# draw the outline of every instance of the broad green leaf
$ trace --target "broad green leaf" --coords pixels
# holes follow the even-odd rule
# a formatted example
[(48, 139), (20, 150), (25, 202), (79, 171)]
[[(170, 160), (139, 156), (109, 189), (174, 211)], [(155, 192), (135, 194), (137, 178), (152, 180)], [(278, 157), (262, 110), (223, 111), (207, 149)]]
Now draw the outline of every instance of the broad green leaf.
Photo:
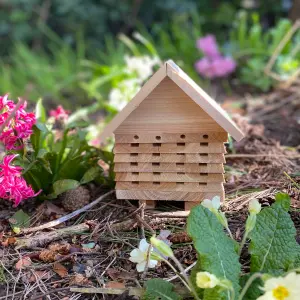
[(53, 186), (54, 194), (57, 196), (69, 190), (71, 190), (77, 188), (80, 184), (78, 181), (70, 179), (62, 179), (64, 180), (59, 180), (55, 182), (54, 182)]
[(22, 209), (19, 209), (9, 220), (10, 224), (12, 228), (15, 233), (19, 233), (20, 232), (20, 228), (25, 228), (30, 226), (30, 219), (29, 215), (25, 213)]
[(41, 131), (45, 133), (48, 133), (49, 131), (47, 127), (44, 123), (38, 122), (37, 122), (35, 126)]
[(282, 207), (285, 211), (289, 211), (291, 202), (290, 197), (288, 194), (284, 193), (277, 193), (275, 196), (275, 201), (276, 201), (274, 205), (276, 206), (278, 205)]
[(281, 270), (286, 271), (293, 265), (297, 255), (297, 243), (295, 239), (296, 234), (296, 230), (290, 216), (286, 210), (286, 208), (284, 208), (276, 202), (271, 207), (263, 209), (257, 216), (256, 226), (250, 234), (251, 241), (249, 249), (251, 256), (251, 272), (260, 272), (273, 273)]
[[(261, 279), (257, 278), (258, 279), (255, 279), (249, 287), (244, 297), (243, 296), (243, 300), (254, 300), (258, 299), (258, 297), (262, 295), (262, 291), (261, 288), (263, 285), (263, 283)], [(242, 276), (240, 280), (240, 283), (242, 287), (243, 288), (251, 276), (253, 274), (249, 273)]]
[(101, 171), (100, 167), (96, 166), (93, 166), (95, 167), (91, 167), (89, 170), (88, 169), (85, 173), (82, 178), (80, 182), (81, 184), (85, 184), (94, 180), (101, 172)]
[[(235, 249), (235, 242), (224, 233), (223, 227), (217, 219), (216, 216), (207, 209), (202, 206), (198, 206), (193, 208), (188, 218), (187, 227), (188, 234), (193, 238), (194, 246), (198, 254), (198, 258), (200, 262), (202, 271), (206, 271), (212, 273), (220, 279), (227, 279), (232, 282), (236, 294), (237, 296), (240, 288), (239, 283), (239, 276), (241, 269), (239, 258)], [(218, 299), (229, 299), (229, 293), (215, 289), (215, 291), (209, 293), (219, 293)]]
[(37, 120), (41, 122), (46, 122), (46, 112), (42, 102), (42, 99), (39, 99), (36, 105), (35, 113), (36, 117)]
[(149, 279), (145, 284), (146, 291), (142, 297), (143, 300), (180, 300), (181, 298), (178, 294), (173, 291), (174, 287), (172, 284), (162, 279)]

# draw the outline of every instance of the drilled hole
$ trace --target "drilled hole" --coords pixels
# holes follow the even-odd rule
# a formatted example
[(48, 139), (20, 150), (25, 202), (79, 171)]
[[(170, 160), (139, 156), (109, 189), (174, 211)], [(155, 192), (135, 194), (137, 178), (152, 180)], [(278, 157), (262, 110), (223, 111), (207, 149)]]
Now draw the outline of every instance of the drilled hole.
[(134, 135), (134, 139), (137, 139), (135, 140), (139, 139), (139, 136), (138, 135)]
[(207, 183), (205, 183), (199, 182), (199, 185), (202, 186), (207, 186)]
[(208, 176), (208, 173), (200, 173), (201, 176)]
[(131, 147), (139, 147), (139, 143), (131, 143)]
[(160, 147), (161, 145), (161, 143), (153, 143), (153, 147)]
[(152, 156), (154, 156), (159, 157), (160, 155), (160, 153), (153, 153)]
[(186, 154), (184, 153), (177, 153), (177, 155), (184, 156)]
[(207, 163), (200, 163), (197, 165), (202, 166), (207, 166)]
[(176, 182), (177, 185), (184, 185), (184, 182)]
[(161, 140), (161, 136), (156, 136), (156, 140)]
[(139, 175), (139, 172), (132, 172), (132, 175)]
[(132, 157), (134, 157), (138, 156), (138, 153), (130, 153), (131, 158)]
[(178, 175), (184, 175), (186, 173), (184, 172), (177, 172)]
[(138, 166), (138, 163), (136, 162), (131, 162), (130, 165), (133, 166)]
[(181, 139), (185, 139), (186, 136), (183, 134), (180, 136)]
[(153, 182), (154, 185), (160, 185), (160, 182)]
[(160, 175), (162, 173), (158, 172), (153, 172), (153, 175)]
[(206, 153), (199, 153), (200, 156), (208, 156), (208, 154)]
[(203, 136), (204, 139), (208, 139), (208, 135), (206, 134), (204, 135)]
[(176, 163), (176, 166), (184, 166), (184, 163)]
[(139, 183), (139, 181), (132, 181), (133, 186), (134, 185), (138, 185)]
[(200, 143), (200, 146), (208, 146), (208, 143), (204, 142)]
[(154, 162), (153, 161), (152, 166), (160, 166), (160, 163)]
[(186, 145), (184, 144), (186, 143), (177, 143), (177, 146), (181, 146), (181, 147)]

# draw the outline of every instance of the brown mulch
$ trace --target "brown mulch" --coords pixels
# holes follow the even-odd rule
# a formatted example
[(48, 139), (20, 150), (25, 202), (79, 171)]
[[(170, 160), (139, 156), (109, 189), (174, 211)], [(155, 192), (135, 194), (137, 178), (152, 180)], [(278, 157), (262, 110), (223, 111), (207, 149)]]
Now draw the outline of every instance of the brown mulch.
[[(70, 287), (136, 287), (149, 278), (170, 278), (175, 275), (165, 263), (147, 273), (145, 277), (135, 271), (135, 265), (128, 260), (130, 251), (136, 247), (143, 234), (135, 214), (137, 207), (132, 207), (129, 203), (116, 200), (114, 196), (110, 197), (89, 211), (60, 225), (55, 228), (62, 228), (82, 223), (88, 224), (89, 228), (87, 232), (56, 240), (45, 246), (32, 249), (15, 249), (15, 238), (19, 238), (10, 228), (9, 219), (17, 209), (12, 209), (10, 203), (0, 202), (0, 299), (80, 299), (129, 299), (126, 295), (122, 297), (116, 296), (80, 294), (70, 291)], [(245, 140), (228, 147), (225, 188), (227, 197), (224, 208), (228, 217), (230, 229), (237, 240), (241, 240), (247, 215), (247, 204), (254, 196), (265, 206), (272, 205), (276, 191), (285, 191), (291, 196), (293, 208), (291, 214), (297, 230), (297, 238), (300, 238), (300, 180), (299, 131), (295, 123), (299, 121), (299, 102), (297, 97), (277, 92), (265, 100), (266, 105), (249, 104), (245, 115), (251, 115), (251, 120), (239, 116), (234, 119), (246, 134)], [(169, 238), (173, 245), (174, 253), (186, 268), (192, 265), (197, 258), (190, 239), (185, 232), (186, 218), (156, 217), (146, 210), (144, 220), (157, 232), (167, 229), (171, 232)], [(47, 203), (40, 203), (35, 200), (25, 202), (21, 208), (32, 217), (31, 226), (36, 226), (58, 218), (66, 214), (58, 201)], [(168, 212), (179, 208), (162, 201), (157, 210)], [(103, 188), (90, 185), (90, 189), (94, 199), (105, 192)], [(242, 255), (242, 263), (245, 271), (248, 267), (248, 254), (245, 250)], [(54, 229), (43, 230), (43, 234), (50, 234)], [(150, 232), (144, 227), (146, 237), (150, 236)], [(286, 102), (283, 106), (277, 102), (281, 100)], [(41, 233), (28, 233), (28, 237)], [(291, 97), (289, 102), (283, 98)]]

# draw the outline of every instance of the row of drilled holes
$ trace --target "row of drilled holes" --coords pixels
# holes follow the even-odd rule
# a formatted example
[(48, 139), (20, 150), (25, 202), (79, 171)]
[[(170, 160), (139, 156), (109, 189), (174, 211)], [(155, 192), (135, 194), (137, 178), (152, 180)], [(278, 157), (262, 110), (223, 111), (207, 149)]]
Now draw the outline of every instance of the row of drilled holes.
[[(206, 134), (202, 136), (204, 140), (205, 139), (208, 139), (209, 136)], [(181, 135), (180, 136), (181, 139), (185, 139), (187, 137), (183, 134)], [(139, 136), (138, 135), (134, 135), (134, 139), (137, 140), (139, 139)], [(161, 140), (161, 136), (156, 136), (156, 138), (155, 136), (156, 140)]]
[[(198, 185), (201, 186), (207, 186), (207, 183), (205, 183), (199, 182)], [(139, 185), (140, 182), (138, 181), (133, 181), (130, 183), (137, 185)], [(184, 182), (176, 182), (176, 185), (183, 185), (186, 183)], [(153, 185), (159, 185), (162, 183), (160, 182), (152, 182)]]
[[(184, 175), (187, 173), (183, 172), (177, 172), (177, 175)], [(208, 176), (208, 173), (201, 173), (203, 172), (199, 173), (201, 176)], [(161, 172), (154, 172), (151, 174), (156, 175), (161, 175)], [(131, 172), (132, 175), (139, 175), (139, 172)]]
[[(156, 157), (160, 157), (161, 155), (161, 153), (152, 153), (152, 156)], [(136, 157), (140, 154), (138, 153), (130, 153), (130, 156), (132, 157)], [(199, 156), (208, 156), (208, 153), (198, 153)], [(185, 153), (175, 153), (179, 156), (185, 156)], [(143, 154), (145, 154), (144, 152)]]
[[(152, 166), (160, 166), (160, 163), (158, 162), (154, 162), (153, 161)], [(130, 165), (133, 166), (137, 166), (140, 165), (136, 162), (131, 162)], [(186, 164), (184, 163), (176, 163), (176, 166), (183, 166)], [(207, 163), (198, 163), (199, 166), (207, 166)]]
[[(161, 147), (162, 144), (160, 143), (153, 143), (153, 145), (152, 143), (153, 147)], [(138, 143), (131, 143), (131, 147), (139, 147), (140, 144)], [(201, 141), (200, 146), (208, 147), (208, 143), (204, 142), (202, 142)], [(179, 147), (183, 147), (187, 144), (183, 143), (177, 143), (177, 146)]]

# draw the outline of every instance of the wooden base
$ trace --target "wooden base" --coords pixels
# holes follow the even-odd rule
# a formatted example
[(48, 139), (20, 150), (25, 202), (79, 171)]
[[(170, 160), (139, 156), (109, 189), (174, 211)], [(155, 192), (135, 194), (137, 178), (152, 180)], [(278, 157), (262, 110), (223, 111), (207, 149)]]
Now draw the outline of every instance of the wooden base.
[(184, 206), (185, 211), (189, 211), (194, 207), (200, 204), (200, 202), (186, 202), (185, 201)]
[(154, 209), (156, 206), (156, 201), (154, 200), (139, 200), (139, 205), (145, 204), (145, 209)]

